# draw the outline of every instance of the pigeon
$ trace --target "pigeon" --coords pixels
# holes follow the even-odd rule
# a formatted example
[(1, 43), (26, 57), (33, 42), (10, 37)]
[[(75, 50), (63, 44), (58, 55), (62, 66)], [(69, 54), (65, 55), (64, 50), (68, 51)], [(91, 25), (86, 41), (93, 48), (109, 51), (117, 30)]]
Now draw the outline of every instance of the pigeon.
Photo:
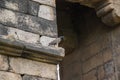
[(57, 46), (58, 48), (58, 44), (63, 40), (64, 40), (64, 36), (59, 36), (61, 37), (57, 38), (51, 42), (50, 42), (48, 46)]

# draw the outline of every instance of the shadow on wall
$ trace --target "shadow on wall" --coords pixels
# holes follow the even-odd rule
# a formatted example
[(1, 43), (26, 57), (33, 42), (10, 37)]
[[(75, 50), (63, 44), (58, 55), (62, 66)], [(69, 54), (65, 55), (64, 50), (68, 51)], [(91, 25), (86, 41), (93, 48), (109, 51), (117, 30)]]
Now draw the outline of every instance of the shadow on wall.
[(57, 6), (56, 5), (57, 11), (57, 19), (58, 31), (58, 35), (61, 36), (65, 36), (65, 38), (64, 42), (59, 45), (63, 47), (64, 47), (66, 52), (66, 55), (72, 53), (77, 46), (77, 36), (75, 31), (74, 28), (72, 20), (72, 11), (73, 13), (72, 9), (73, 5), (70, 3), (66, 2), (63, 0), (57, 0), (56, 4)]
[[(78, 48), (79, 45), (78, 44), (79, 41), (78, 36), (80, 36), (81, 32), (83, 32), (83, 31), (86, 32), (85, 28), (84, 28), (86, 23), (84, 19), (84, 13), (88, 13), (86, 12), (89, 11), (94, 10), (84, 6), (82, 6), (79, 4), (75, 3), (75, 4), (67, 2), (63, 0), (57, 0), (56, 4), (57, 6), (57, 19), (58, 31), (58, 35), (61, 36), (65, 36), (65, 40), (64, 40), (63, 44), (59, 45), (63, 47), (64, 47), (66, 51), (66, 55), (71, 53), (77, 48)], [(82, 31), (81, 30), (80, 28), (83, 27)]]

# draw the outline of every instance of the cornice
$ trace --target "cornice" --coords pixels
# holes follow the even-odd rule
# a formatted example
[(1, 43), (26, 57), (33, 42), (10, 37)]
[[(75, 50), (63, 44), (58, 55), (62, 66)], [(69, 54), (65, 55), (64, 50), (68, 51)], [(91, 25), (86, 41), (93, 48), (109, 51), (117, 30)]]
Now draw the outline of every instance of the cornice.
[(25, 43), (21, 41), (22, 42), (18, 41), (12, 41), (5, 39), (0, 38), (0, 54), (2, 54), (16, 57), (20, 57), (29, 59), (38, 61), (52, 64), (56, 64), (60, 62), (64, 56), (64, 49), (62, 48), (58, 48), (44, 47), (39, 45), (39, 46), (37, 45)]
[(101, 18), (103, 23), (104, 23), (109, 26), (115, 26), (119, 24), (120, 24), (120, 0), (66, 0), (68, 1), (75, 2), (76, 4), (76, 2), (81, 4), (82, 5), (83, 5), (94, 8), (96, 10), (97, 16)]

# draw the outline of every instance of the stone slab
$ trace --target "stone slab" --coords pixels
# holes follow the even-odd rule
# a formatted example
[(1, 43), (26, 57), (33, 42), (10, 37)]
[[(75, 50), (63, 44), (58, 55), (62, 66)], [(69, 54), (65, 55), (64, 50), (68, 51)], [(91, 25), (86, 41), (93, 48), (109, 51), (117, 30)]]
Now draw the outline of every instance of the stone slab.
[(10, 58), (10, 65), (12, 70), (10, 71), (17, 73), (31, 75), (43, 77), (45, 78), (56, 79), (57, 76), (56, 73), (57, 68), (56, 65), (55, 65), (44, 63), (34, 61), (21, 58)]
[(38, 16), (39, 6), (40, 4), (33, 1), (29, 1), (28, 13), (34, 16)]
[(22, 80), (21, 76), (17, 74), (8, 72), (0, 71), (0, 80)]

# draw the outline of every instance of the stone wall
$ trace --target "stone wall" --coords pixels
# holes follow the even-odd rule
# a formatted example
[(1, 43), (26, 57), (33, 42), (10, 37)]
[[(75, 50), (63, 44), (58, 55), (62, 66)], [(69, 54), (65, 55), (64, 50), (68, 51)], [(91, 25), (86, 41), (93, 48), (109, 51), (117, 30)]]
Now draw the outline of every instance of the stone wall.
[[(34, 34), (34, 36), (36, 40), (33, 41), (39, 41), (39, 35), (51, 36), (52, 37), (57, 37), (57, 32), (56, 17), (55, 0), (50, 1), (48, 0), (42, 1), (44, 0), (38, 1), (40, 0), (24, 0), (26, 1), (22, 0), (1, 0), (0, 3), (0, 28), (4, 29), (2, 28), (5, 26), (6, 26), (4, 30), (4, 31), (1, 32), (1, 35), (5, 35), (10, 34), (14, 35), (14, 34), (13, 30), (14, 31), (18, 32), (18, 37), (20, 37), (20, 39), (24, 39), (22, 38), (21, 38), (22, 33), (27, 32), (25, 31), (29, 32), (25, 35), (24, 36), (26, 37), (31, 35), (32, 37)], [(25, 39), (30, 39), (28, 38), (27, 38)], [(22, 32), (20, 31), (23, 30)], [(20, 32), (21, 34), (19, 34)], [(31, 34), (32, 32), (32, 35)]]
[(21, 58), (11, 57), (6, 56), (2, 55), (0, 55), (0, 79), (3, 80), (56, 80), (57, 76), (56, 78), (57, 74), (55, 73), (57, 73), (56, 70), (56, 68), (57, 70), (56, 65), (49, 64), (45, 63), (39, 62), (34, 61)]
[[(55, 53), (56, 55), (56, 51), (53, 51), (54, 54), (51, 55), (52, 54), (49, 54), (48, 49), (50, 52), (50, 49), (48, 48), (44, 49), (43, 45), (41, 45), (41, 38), (42, 36), (46, 36), (50, 37), (55, 38), (58, 36), (57, 30), (56, 17), (56, 7), (55, 0), (0, 0), (0, 38), (4, 39), (9, 42), (8, 46), (3, 46), (4, 42), (3, 44), (0, 43), (0, 80), (56, 80), (57, 78), (57, 69), (56, 64), (45, 63), (47, 60), (43, 58), (45, 58), (56, 61), (57, 64), (56, 58), (58, 61), (60, 57), (56, 56)], [(24, 51), (16, 50), (15, 50), (16, 47), (13, 48), (15, 49), (9, 48), (16, 42), (16, 41), (22, 43), (22, 45), (29, 44), (33, 46), (32, 48), (36, 50), (33, 50), (33, 56), (41, 60), (41, 55), (44, 62), (44, 63), (26, 59), (24, 59), (26, 58), (7, 56), (15, 53), (12, 52), (20, 52), (19, 56), (21, 53), (25, 53)], [(45, 54), (40, 51), (45, 51), (43, 50), (47, 50), (47, 53)], [(27, 54), (26, 57), (30, 56), (30, 54)], [(50, 56), (51, 57), (53, 56), (55, 58), (48, 58)], [(3, 54), (4, 53), (8, 55), (1, 55), (2, 54)], [(32, 53), (32, 50), (30, 50), (30, 53)], [(46, 54), (48, 54), (49, 56), (47, 57)], [(37, 56), (34, 54), (35, 52), (37, 55)], [(28, 46), (30, 49), (29, 45)], [(37, 49), (34, 48), (36, 47)], [(41, 48), (43, 49), (38, 49)]]
[[(79, 46), (73, 53), (66, 56), (61, 64), (61, 80), (118, 80), (120, 79), (119, 75), (120, 73), (119, 69), (120, 65), (120, 50), (119, 46), (120, 40), (119, 36), (120, 32), (120, 27), (111, 28), (103, 24), (100, 20), (96, 15), (94, 10), (86, 8), (82, 9), (80, 13), (79, 10), (74, 13), (75, 16), (73, 16), (74, 18), (74, 25), (77, 26), (79, 40), (78, 38), (79, 45), (78, 43), (78, 47)], [(76, 13), (77, 12), (79, 13)]]

